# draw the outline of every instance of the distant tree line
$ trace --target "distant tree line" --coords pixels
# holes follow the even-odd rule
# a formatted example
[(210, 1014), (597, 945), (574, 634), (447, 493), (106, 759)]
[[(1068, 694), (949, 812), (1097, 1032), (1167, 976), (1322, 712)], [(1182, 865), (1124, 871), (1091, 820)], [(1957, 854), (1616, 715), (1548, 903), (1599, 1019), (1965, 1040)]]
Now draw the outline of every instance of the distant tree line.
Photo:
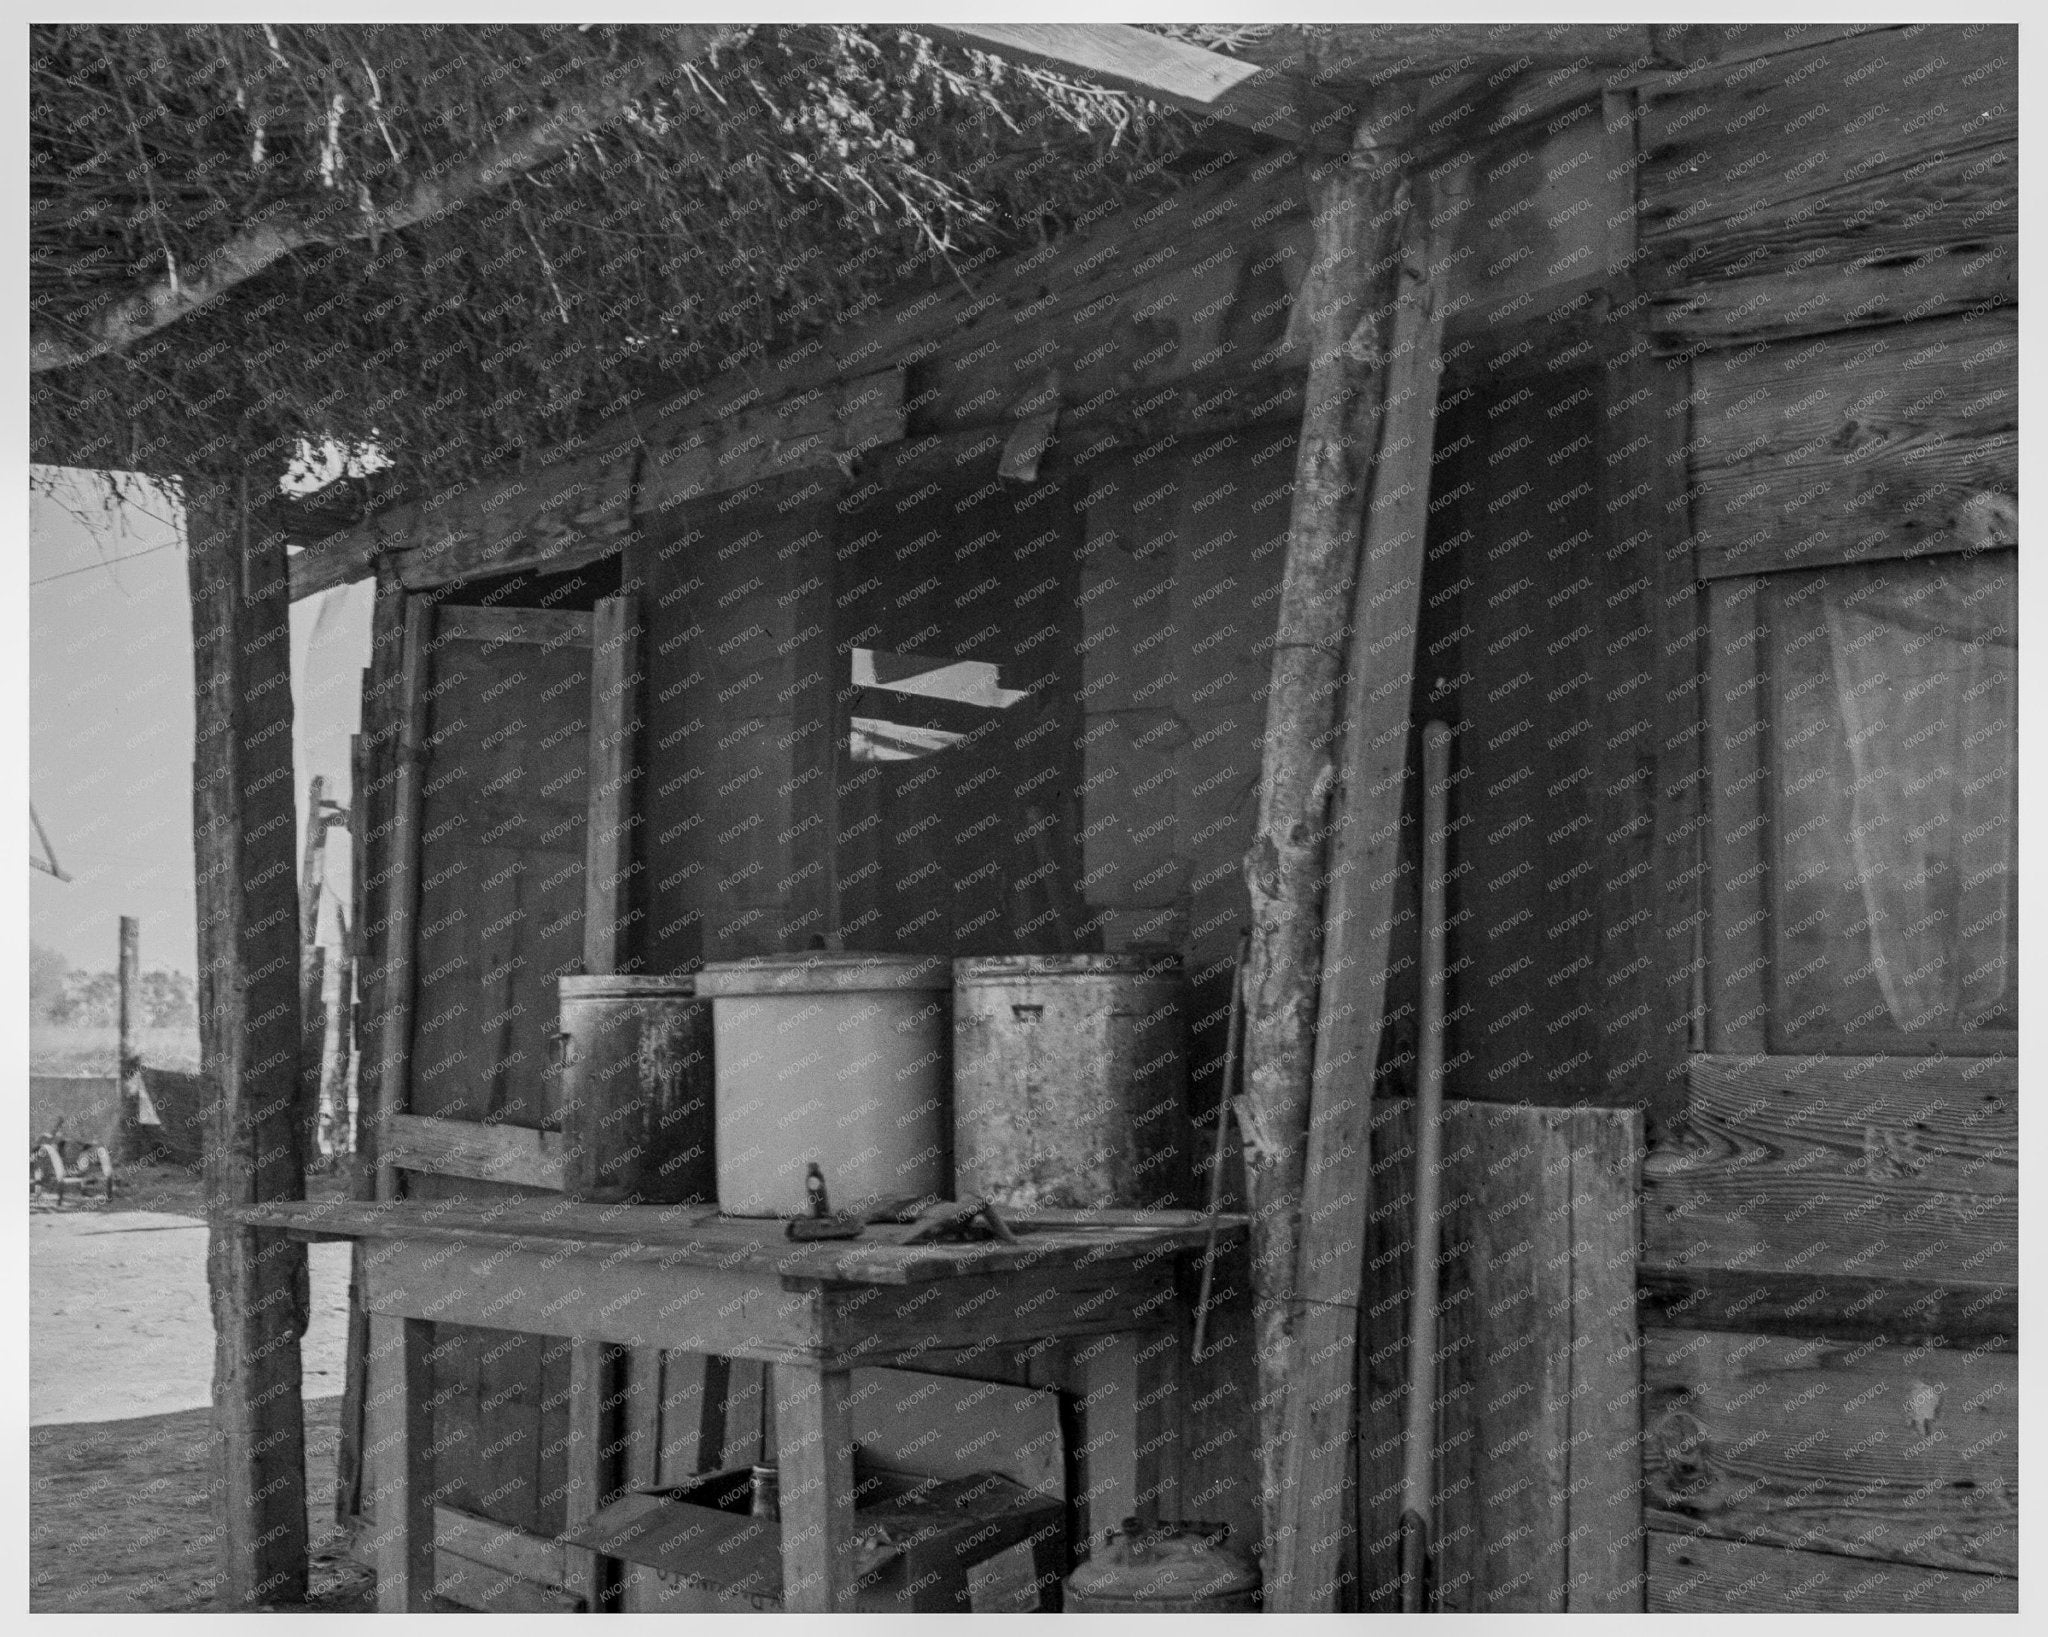
[[(56, 1024), (111, 1028), (118, 1024), (119, 985), (117, 973), (107, 971), (90, 973), (72, 968), (61, 954), (44, 946), (32, 944), (30, 966), (31, 1020)], [(194, 980), (188, 974), (154, 969), (140, 976), (137, 1023), (148, 1028), (193, 1028), (198, 1026)]]

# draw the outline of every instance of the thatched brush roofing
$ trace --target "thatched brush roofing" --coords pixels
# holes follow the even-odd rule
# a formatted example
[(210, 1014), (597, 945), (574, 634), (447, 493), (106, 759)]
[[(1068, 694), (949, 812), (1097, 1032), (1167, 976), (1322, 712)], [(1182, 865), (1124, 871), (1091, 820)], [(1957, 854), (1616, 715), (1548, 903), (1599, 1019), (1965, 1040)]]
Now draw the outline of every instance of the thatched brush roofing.
[(625, 398), (660, 395), (787, 346), (820, 327), (953, 277), (962, 260), (1051, 236), (1080, 215), (1175, 188), (1190, 122), (1136, 100), (890, 28), (264, 25), (38, 26), (31, 41), (32, 459), (61, 464), (199, 475), (243, 468), (283, 474), (301, 444), (376, 445), (410, 485), (468, 476), (565, 443)]

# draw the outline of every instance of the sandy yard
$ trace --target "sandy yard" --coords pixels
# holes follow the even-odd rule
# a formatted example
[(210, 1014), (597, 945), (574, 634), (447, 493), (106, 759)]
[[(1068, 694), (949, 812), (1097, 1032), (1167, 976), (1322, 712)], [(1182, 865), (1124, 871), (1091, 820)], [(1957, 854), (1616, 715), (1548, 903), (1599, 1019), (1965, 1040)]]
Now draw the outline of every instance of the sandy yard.
[[(137, 1173), (135, 1193), (115, 1206), (37, 1201), (31, 1207), (30, 1454), (31, 1607), (38, 1610), (141, 1611), (198, 1610), (211, 1605), (215, 1569), (206, 1489), (212, 1430), (210, 1391), (214, 1341), (206, 1284), (206, 1227), (196, 1214), (196, 1189), (174, 1173)], [(341, 1557), (333, 1516), (334, 1464), (345, 1366), (348, 1248), (340, 1243), (310, 1246), (311, 1320), (303, 1345), (315, 1607), (363, 1607), (368, 1575)]]

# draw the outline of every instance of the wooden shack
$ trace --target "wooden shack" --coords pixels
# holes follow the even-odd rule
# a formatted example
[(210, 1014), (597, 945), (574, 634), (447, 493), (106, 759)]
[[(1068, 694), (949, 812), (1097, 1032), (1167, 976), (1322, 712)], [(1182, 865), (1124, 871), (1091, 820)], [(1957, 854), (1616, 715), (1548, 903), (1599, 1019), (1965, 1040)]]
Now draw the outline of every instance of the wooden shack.
[[(1272, 1608), (1395, 1608), (1416, 980), (1414, 732), (1434, 718), (1455, 729), (1444, 1373), (1437, 1454), (1437, 1604), (1463, 1610), (2000, 1609), (2016, 1607), (2015, 719), (2016, 35), (2009, 26), (1683, 29), (1628, 51), (1561, 29), (1434, 56), (1343, 27), (1268, 46), (1259, 86), (1293, 88), (1288, 108), (1213, 105), (1259, 138), (1179, 191), (607, 424), (576, 449), (461, 492), (396, 497), (366, 521), (305, 537), (289, 562), (294, 597), (374, 573), (379, 595), (357, 778), (378, 1176), (416, 1198), (562, 1187), (541, 1078), (554, 976), (574, 968), (658, 972), (818, 944), (942, 954), (1172, 946), (1194, 982), (1190, 1131), (1208, 1152), (1236, 940), (1293, 867), (1267, 847), (1289, 630), (1310, 460), (1353, 366), (1377, 385), (1356, 603), (1325, 610), (1351, 691), (1296, 840), (1321, 848), (1332, 775), (1363, 813), (1356, 929), (1320, 938), (1323, 1030), (1354, 1007), (1370, 1022), (1341, 1104), (1314, 1097), (1294, 1327), (1307, 1382), (1276, 1454), (1256, 1372), (1258, 1264), (1226, 1267), (1214, 1346), (1166, 1412), (1180, 1510), (1267, 1540)], [(611, 1355), (450, 1324), (432, 1351), (433, 1432), (448, 1448), (445, 1552), (499, 1564), (494, 1606), (565, 1606), (559, 1534), (621, 1475), (574, 1467), (572, 1425), (608, 1395), (623, 1408), (623, 1474), (680, 1478), (758, 1448), (758, 1376), (715, 1360)], [(1358, 218), (1396, 293), (1383, 348), (1332, 349), (1310, 279), (1336, 211), (1303, 172), (1343, 164), (1357, 110), (1399, 111), (1409, 234)], [(983, 42), (1164, 93), (1106, 29), (1013, 28)], [(1287, 1486), (1285, 1532), (1259, 1505), (1264, 1460), (1336, 1479)], [(1337, 1545), (1275, 1579), (1275, 1547), (1321, 1525)], [(973, 699), (918, 684), (947, 666), (977, 673)], [(1226, 1198), (1252, 1189), (1232, 1144)]]

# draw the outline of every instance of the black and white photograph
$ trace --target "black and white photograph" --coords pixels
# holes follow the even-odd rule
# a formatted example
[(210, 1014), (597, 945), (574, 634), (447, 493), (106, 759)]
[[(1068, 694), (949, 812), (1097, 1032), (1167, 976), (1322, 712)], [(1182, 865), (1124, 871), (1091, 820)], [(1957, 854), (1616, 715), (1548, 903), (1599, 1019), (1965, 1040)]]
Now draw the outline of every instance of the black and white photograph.
[(2019, 15), (1586, 7), (1300, 8), (1296, 20), (971, 21), (947, 11), (581, 18), (496, 7), (16, 23), (26, 205), (26, 584), (3, 649), (20, 670), (29, 1164), (17, 1381), (27, 1400), (18, 1615), (296, 1615), (784, 1615), (885, 1632), (884, 1616), (1873, 1616), (2020, 1615), (2019, 670)]

